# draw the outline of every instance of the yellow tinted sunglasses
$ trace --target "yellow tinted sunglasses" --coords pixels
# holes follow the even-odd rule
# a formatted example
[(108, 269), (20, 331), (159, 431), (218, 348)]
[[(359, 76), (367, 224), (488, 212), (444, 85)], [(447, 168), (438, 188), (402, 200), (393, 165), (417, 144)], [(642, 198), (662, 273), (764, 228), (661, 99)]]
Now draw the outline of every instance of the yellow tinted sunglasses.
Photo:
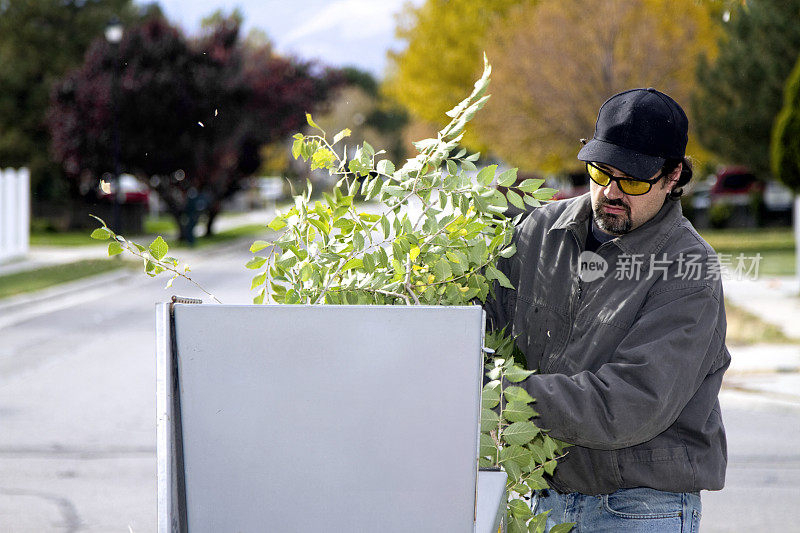
[(651, 187), (663, 177), (661, 173), (655, 178), (648, 181), (631, 178), (622, 178), (616, 177), (592, 163), (587, 161), (587, 171), (592, 181), (603, 187), (608, 186), (612, 180), (617, 182), (618, 187), (623, 193), (633, 196), (645, 194), (650, 191)]

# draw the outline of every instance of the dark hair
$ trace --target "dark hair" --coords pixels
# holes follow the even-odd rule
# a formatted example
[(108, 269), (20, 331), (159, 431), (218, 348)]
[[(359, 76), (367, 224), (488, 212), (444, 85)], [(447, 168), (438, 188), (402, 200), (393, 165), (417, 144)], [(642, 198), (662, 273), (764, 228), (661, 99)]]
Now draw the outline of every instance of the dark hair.
[(683, 164), (680, 176), (676, 184), (673, 188), (668, 197), (673, 200), (679, 199), (683, 193), (683, 187), (689, 183), (693, 175), (692, 163), (690, 157), (684, 157), (681, 159), (667, 159), (661, 171), (663, 175), (668, 175), (672, 174), (679, 164)]

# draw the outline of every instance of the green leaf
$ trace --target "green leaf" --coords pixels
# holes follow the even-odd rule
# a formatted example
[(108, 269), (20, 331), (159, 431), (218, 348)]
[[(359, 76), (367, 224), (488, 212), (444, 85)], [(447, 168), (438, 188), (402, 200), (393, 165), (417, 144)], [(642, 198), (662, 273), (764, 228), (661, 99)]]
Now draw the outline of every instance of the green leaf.
[(376, 267), (376, 263), (374, 258), (372, 254), (365, 254), (362, 259), (363, 265), (364, 270), (368, 273), (373, 273)]
[(520, 382), (524, 380), (529, 376), (534, 373), (534, 371), (526, 370), (520, 367), (521, 366), (514, 365), (506, 371), (505, 376), (507, 380), (516, 383)]
[(252, 244), (249, 251), (254, 253), (259, 251), (269, 246), (271, 244), (267, 242), (262, 240), (257, 240)]
[(304, 142), (301, 137), (301, 139), (297, 139), (293, 141), (291, 152), (294, 159), (298, 159), (301, 155)]
[(498, 405), (500, 401), (500, 397), (499, 386), (490, 387), (488, 383), (483, 389), (481, 397), (481, 404), (483, 408), (488, 409), (492, 409)]
[(497, 429), (498, 423), (500, 422), (500, 418), (498, 414), (492, 410), (488, 409), (481, 409), (481, 431), (485, 433)]
[(280, 216), (276, 216), (267, 226), (274, 231), (278, 231), (282, 229), (287, 226), (287, 222), (284, 218)]
[(452, 160), (448, 159), (446, 162), (446, 167), (449, 174), (453, 175), (457, 175), (458, 171), (456, 163)]
[(532, 422), (516, 422), (505, 428), (502, 434), (504, 440), (510, 444), (524, 445), (531, 441), (540, 431)]
[(508, 522), (508, 533), (530, 533), (526, 525), (526, 520), (516, 517), (511, 516)]
[(105, 240), (109, 239), (111, 235), (109, 231), (104, 228), (97, 228), (91, 233), (90, 237), (97, 240)]
[(478, 173), (477, 178), (478, 183), (485, 186), (489, 186), (494, 179), (496, 168), (497, 170), (497, 164), (482, 168)]
[(522, 470), (518, 463), (512, 460), (504, 461), (501, 460), (500, 464), (506, 472), (511, 480), (515, 482), (519, 481), (522, 475)]
[(253, 298), (253, 303), (256, 304), (262, 304), (265, 296), (265, 289), (262, 289), (258, 294), (257, 296)]
[(342, 270), (343, 272), (348, 270), (362, 268), (363, 264), (363, 260), (360, 258), (352, 258), (344, 264)]
[(308, 281), (311, 277), (313, 273), (313, 268), (310, 263), (306, 263), (301, 267), (300, 272), (300, 278), (302, 282)]
[(365, 156), (364, 159), (367, 160), (373, 156), (375, 155), (375, 151), (373, 147), (367, 142), (365, 141), (363, 144), (362, 152)]
[(541, 202), (540, 202), (534, 198), (528, 195), (525, 195), (523, 199), (524, 199), (524, 202), (532, 207), (537, 208), (541, 206)]
[(266, 257), (256, 256), (246, 263), (245, 267), (249, 269), (256, 269), (260, 268), (264, 265), (267, 259)]
[(500, 251), (499, 255), (505, 258), (509, 258), (513, 256), (516, 252), (516, 248), (515, 244), (512, 243), (507, 247)]
[(497, 182), (499, 186), (508, 187), (512, 185), (516, 182), (517, 178), (517, 169), (513, 168), (505, 171), (497, 177)]
[(330, 232), (330, 228), (327, 223), (323, 220), (314, 219), (312, 218), (308, 218), (308, 222), (318, 230), (322, 235), (327, 236)]
[(506, 196), (509, 202), (516, 207), (523, 210), (525, 209), (524, 201), (520, 195), (512, 190), (509, 189), (506, 194)]
[(479, 456), (483, 457), (487, 456), (494, 457), (497, 451), (494, 441), (491, 436), (485, 433), (481, 433), (480, 438), (480, 443)]
[(377, 163), (376, 169), (378, 173), (386, 175), (390, 175), (394, 174), (395, 170), (395, 166), (391, 161), (387, 159), (383, 159)]
[(562, 523), (564, 524), (559, 524), (553, 527), (549, 531), (549, 533), (568, 533), (572, 530), (576, 523)]
[(501, 449), (500, 454), (500, 461), (514, 461), (521, 467), (527, 466), (530, 462), (532, 458), (531, 452), (522, 446), (512, 445)]
[(435, 276), (437, 281), (444, 281), (452, 277), (452, 271), (449, 262), (445, 259), (441, 258), (434, 266), (433, 273)]
[(557, 190), (552, 188), (541, 188), (533, 193), (533, 197), (539, 200), (549, 200), (556, 194)]
[(307, 121), (310, 126), (323, 132), (324, 134), (324, 130), (317, 125), (312, 118), (311, 114), (310, 113), (306, 113), (306, 117)]
[(526, 179), (515, 188), (527, 193), (531, 193), (535, 191), (544, 183), (545, 179)]
[(545, 471), (548, 475), (552, 475), (557, 465), (557, 461), (553, 459), (551, 459), (544, 463), (543, 467)]
[(388, 238), (391, 232), (391, 227), (390, 223), (388, 219), (385, 215), (383, 215), (380, 220), (381, 226), (383, 232), (384, 238)]
[(510, 403), (513, 402), (519, 402), (530, 403), (536, 401), (529, 394), (526, 390), (521, 387), (517, 386), (509, 386), (503, 391), (503, 395), (506, 401)]
[(501, 373), (502, 369), (498, 367), (496, 367), (487, 372), (487, 377), (492, 380), (499, 380), (501, 376)]
[(332, 145), (337, 143), (342, 139), (351, 135), (351, 130), (347, 128), (345, 128), (334, 136)]
[(108, 248), (108, 255), (111, 256), (117, 255), (123, 252), (123, 248), (119, 242), (115, 241), (109, 243)]
[(529, 505), (521, 499), (514, 499), (508, 502), (508, 508), (512, 515), (512, 516), (526, 520), (532, 517), (532, 512)]
[(497, 280), (503, 288), (504, 287), (511, 289), (514, 289), (514, 287), (506, 276), (506, 275), (493, 266), (489, 264), (486, 268), (486, 275), (487, 279)]
[(165, 256), (168, 251), (168, 246), (161, 236), (157, 236), (157, 238), (150, 244), (149, 249), (151, 256), (157, 260), (161, 260)]
[(505, 419), (510, 422), (519, 422), (528, 421), (537, 415), (536, 411), (526, 402), (511, 402), (506, 404), (502, 414)]
[(265, 283), (266, 279), (266, 272), (265, 272), (256, 276), (252, 279), (251, 286), (251, 290)]
[(544, 533), (546, 526), (546, 521), (550, 512), (549, 510), (538, 514), (532, 518), (528, 525), (529, 530), (528, 533)]

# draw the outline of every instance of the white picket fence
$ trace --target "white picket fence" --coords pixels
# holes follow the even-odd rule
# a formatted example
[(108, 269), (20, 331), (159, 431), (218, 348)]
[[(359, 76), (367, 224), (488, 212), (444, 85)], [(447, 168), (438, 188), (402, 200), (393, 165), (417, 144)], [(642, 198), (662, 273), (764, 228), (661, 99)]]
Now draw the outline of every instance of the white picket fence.
[(0, 170), (0, 263), (26, 255), (29, 248), (30, 198), (30, 175), (27, 168)]

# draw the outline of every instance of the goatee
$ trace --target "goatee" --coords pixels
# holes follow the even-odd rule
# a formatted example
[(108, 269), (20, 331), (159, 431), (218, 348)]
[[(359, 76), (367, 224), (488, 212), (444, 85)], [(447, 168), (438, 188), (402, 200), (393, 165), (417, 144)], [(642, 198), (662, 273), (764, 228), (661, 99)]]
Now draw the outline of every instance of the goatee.
[[(594, 221), (600, 229), (610, 234), (621, 235), (629, 232), (632, 227), (632, 222), (630, 214), (630, 208), (620, 200), (612, 200), (600, 198), (593, 207), (593, 213)], [(622, 208), (625, 212), (622, 214), (613, 214), (605, 212), (603, 208), (605, 205)]]

